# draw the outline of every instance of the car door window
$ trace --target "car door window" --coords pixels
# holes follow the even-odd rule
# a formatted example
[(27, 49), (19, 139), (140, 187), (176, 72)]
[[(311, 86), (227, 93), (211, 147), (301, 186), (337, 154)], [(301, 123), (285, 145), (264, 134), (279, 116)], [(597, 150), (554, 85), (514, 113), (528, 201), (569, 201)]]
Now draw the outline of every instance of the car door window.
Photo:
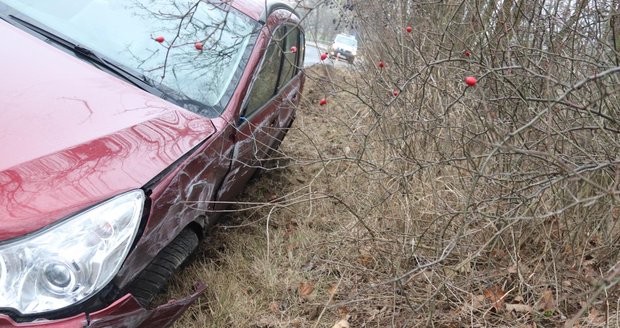
[[(295, 75), (297, 71), (298, 67), (298, 57), (301, 51), (299, 36), (299, 29), (295, 27), (291, 26), (287, 26), (285, 42), (283, 42), (284, 48), (284, 56), (278, 89), (286, 85)], [(294, 53), (286, 50), (293, 47), (300, 50)]]
[(296, 28), (299, 34), (299, 38), (298, 40), (300, 47), (300, 51), (298, 57), (298, 62), (297, 60), (298, 67), (297, 71), (301, 70), (304, 66), (305, 52), (306, 48), (305, 47), (305, 36), (303, 32), (303, 31), (298, 28)]
[(285, 32), (283, 28), (280, 28), (275, 31), (265, 54), (264, 60), (259, 73), (254, 82), (248, 100), (245, 112), (246, 118), (259, 109), (271, 99), (276, 94), (281, 64), (283, 43), (285, 42), (284, 37)]

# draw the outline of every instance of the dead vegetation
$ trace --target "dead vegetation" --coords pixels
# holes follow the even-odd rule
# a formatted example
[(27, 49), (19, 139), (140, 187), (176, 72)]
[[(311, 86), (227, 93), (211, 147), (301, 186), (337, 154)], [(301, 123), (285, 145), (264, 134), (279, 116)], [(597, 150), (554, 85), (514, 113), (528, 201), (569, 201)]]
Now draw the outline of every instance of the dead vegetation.
[[(468, 1), (419, 2), (402, 0), (390, 2), (358, 2), (348, 18), (358, 24), (365, 58), (355, 69), (334, 69), (324, 65), (310, 69), (303, 102), (293, 129), (283, 144), (276, 168), (269, 169), (251, 184), (235, 210), (203, 246), (197, 258), (175, 283), (172, 293), (184, 294), (198, 280), (209, 283), (208, 293), (179, 321), (178, 327), (331, 327), (335, 325), (357, 327), (573, 326), (592, 327), (620, 326), (620, 232), (619, 228), (620, 100), (620, 21), (617, 1)], [(477, 77), (476, 86), (468, 87), (463, 81), (466, 76)], [(326, 107), (317, 105), (321, 98), (329, 99)]]
[[(323, 84), (328, 77), (342, 81), (351, 77), (347, 70), (332, 70), (326, 75), (323, 67), (314, 67), (309, 72), (304, 105), (300, 110), (293, 129), (282, 146), (278, 168), (265, 171), (249, 186), (236, 208), (202, 246), (199, 254), (173, 284), (169, 297), (186, 293), (197, 280), (210, 284), (207, 293), (178, 323), (179, 327), (330, 327), (344, 318), (352, 327), (475, 326), (479, 324), (517, 326), (559, 326), (582, 309), (586, 309), (577, 322), (584, 326), (616, 325), (618, 318), (618, 290), (612, 285), (617, 278), (611, 270), (617, 258), (616, 249), (605, 244), (617, 236), (617, 207), (608, 213), (597, 210), (596, 203), (572, 213), (539, 220), (528, 219), (496, 221), (484, 217), (466, 222), (457, 212), (466, 200), (462, 187), (469, 186), (464, 172), (440, 167), (411, 177), (404, 181), (390, 177), (385, 168), (395, 164), (383, 158), (389, 150), (380, 147), (384, 140), (374, 140), (361, 148), (364, 132), (373, 126), (374, 118), (358, 106), (356, 97), (343, 91), (331, 95), (329, 107), (322, 108), (312, 102), (324, 95)], [(588, 237), (574, 236), (581, 228), (571, 222), (580, 222)], [(359, 155), (364, 149), (369, 159), (360, 160)], [(496, 191), (482, 190), (483, 195), (497, 195)]]

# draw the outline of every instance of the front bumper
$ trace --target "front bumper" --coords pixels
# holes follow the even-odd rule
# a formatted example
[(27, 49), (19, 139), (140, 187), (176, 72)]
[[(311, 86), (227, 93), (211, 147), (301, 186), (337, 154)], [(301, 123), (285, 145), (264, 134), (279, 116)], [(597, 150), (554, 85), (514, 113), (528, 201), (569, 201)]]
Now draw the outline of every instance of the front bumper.
[(340, 49), (335, 50), (331, 49), (330, 51), (330, 55), (333, 57), (340, 57), (344, 58), (348, 60), (352, 59), (355, 57), (352, 52)]
[(25, 323), (17, 323), (8, 316), (0, 314), (0, 327), (40, 327), (45, 328), (50, 327), (59, 328), (96, 327), (118, 328), (147, 327), (168, 327), (203, 293), (206, 288), (204, 285), (198, 285), (194, 294), (179, 300), (172, 300), (165, 304), (151, 310), (149, 310), (140, 305), (136, 299), (129, 293), (106, 308), (88, 315), (85, 313), (68, 318), (55, 320), (42, 320)]

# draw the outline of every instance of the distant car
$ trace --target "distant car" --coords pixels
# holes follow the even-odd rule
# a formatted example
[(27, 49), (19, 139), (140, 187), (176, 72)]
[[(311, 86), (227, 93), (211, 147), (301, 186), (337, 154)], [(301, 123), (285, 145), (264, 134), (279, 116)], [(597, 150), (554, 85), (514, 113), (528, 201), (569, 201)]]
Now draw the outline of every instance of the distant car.
[(354, 61), (357, 55), (358, 44), (356, 38), (352, 36), (344, 34), (338, 34), (335, 38), (329, 53), (331, 58), (337, 58), (341, 57), (345, 59), (352, 64)]
[(304, 34), (296, 11), (284, 3), (260, 0), (204, 1), (156, 0), (0, 0), (0, 37), (4, 46), (0, 54), (0, 150), (0, 327), (165, 327), (172, 323), (205, 289), (199, 285), (193, 295), (150, 309), (149, 304), (192, 251), (223, 209), (244, 187), (253, 174), (279, 145), (294, 119), (304, 82), (303, 66)]

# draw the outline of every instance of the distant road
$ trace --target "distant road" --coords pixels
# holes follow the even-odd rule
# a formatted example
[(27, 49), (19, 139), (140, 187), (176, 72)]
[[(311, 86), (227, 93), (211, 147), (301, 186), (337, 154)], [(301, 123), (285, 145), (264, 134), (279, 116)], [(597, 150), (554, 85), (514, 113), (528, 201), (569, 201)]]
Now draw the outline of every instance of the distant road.
[(307, 42), (306, 45), (306, 49), (304, 61), (304, 66), (306, 67), (314, 65), (320, 63), (320, 57), (321, 53), (327, 51), (324, 49), (316, 48), (314, 43)]

